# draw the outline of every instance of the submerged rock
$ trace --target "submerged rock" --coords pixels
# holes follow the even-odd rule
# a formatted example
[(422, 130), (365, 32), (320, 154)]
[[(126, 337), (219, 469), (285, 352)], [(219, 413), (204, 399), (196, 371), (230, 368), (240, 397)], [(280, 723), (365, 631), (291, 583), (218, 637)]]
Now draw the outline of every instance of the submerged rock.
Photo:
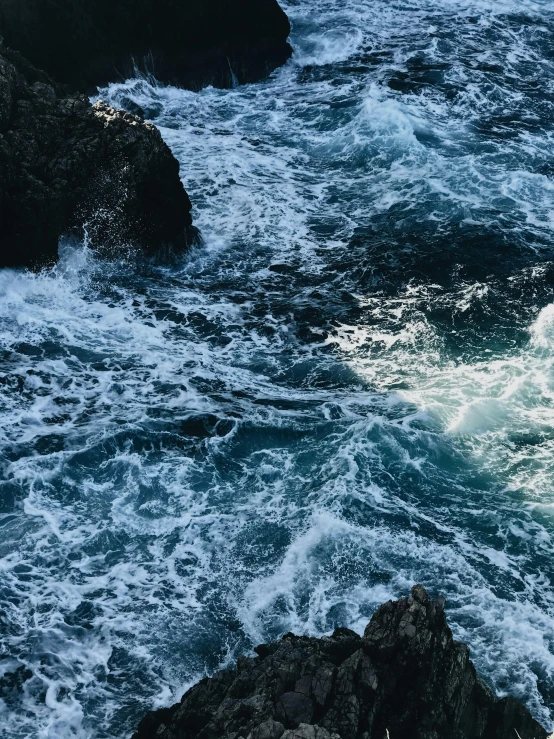
[(108, 252), (130, 246), (152, 251), (168, 246), (183, 248), (197, 236), (190, 216), (191, 204), (179, 177), (179, 165), (156, 128), (137, 117), (100, 103), (92, 106), (84, 95), (64, 95), (45, 73), (39, 71), (18, 53), (0, 45), (0, 266), (35, 266), (54, 261), (57, 257), (59, 237), (65, 234), (87, 239), (89, 245)]
[(285, 739), (434, 739), (546, 739), (546, 732), (517, 700), (510, 698), (496, 700), (491, 690), (476, 674), (466, 645), (455, 641), (446, 622), (443, 597), (433, 601), (422, 586), (415, 586), (410, 597), (382, 605), (373, 616), (362, 637), (347, 629), (337, 629), (332, 636), (320, 639), (287, 635), (278, 642), (257, 647), (257, 658), (240, 659), (236, 669), (221, 671), (197, 684), (173, 707), (149, 713), (142, 721), (133, 739)]
[(290, 29), (287, 17), (275, 0), (113, 0), (0, 0), (0, 33), (10, 47), (15, 48), (56, 79), (76, 89), (84, 90), (134, 75), (134, 67), (153, 74), (161, 81), (195, 89), (211, 84), (222, 87), (260, 79), (289, 58), (291, 49), (287, 42)]

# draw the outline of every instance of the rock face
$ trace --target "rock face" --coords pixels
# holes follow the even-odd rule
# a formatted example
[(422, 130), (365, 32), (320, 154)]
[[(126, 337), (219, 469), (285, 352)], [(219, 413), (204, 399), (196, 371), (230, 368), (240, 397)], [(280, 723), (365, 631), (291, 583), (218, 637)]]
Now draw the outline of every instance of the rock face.
[(423, 586), (415, 586), (410, 597), (384, 604), (376, 611), (362, 638), (348, 629), (337, 629), (331, 637), (319, 639), (287, 635), (278, 642), (256, 648), (258, 657), (240, 659), (236, 669), (223, 671), (203, 680), (186, 693), (178, 705), (147, 714), (133, 739), (304, 739), (454, 739), (546, 739), (546, 732), (517, 700), (509, 697), (496, 701), (491, 689), (477, 676), (469, 657), (469, 647), (455, 641), (445, 619), (443, 599), (431, 600)]
[(290, 29), (288, 19), (275, 0), (0, 0), (0, 32), (7, 45), (18, 50), (38, 67), (45, 70), (57, 81), (86, 92), (93, 87), (133, 75), (134, 65), (151, 72), (161, 81), (195, 89), (211, 84), (221, 87), (258, 80), (290, 57), (291, 49), (287, 42)]
[(134, 116), (113, 109), (102, 103), (92, 106), (84, 95), (64, 95), (45, 73), (39, 71), (16, 52), (0, 46), (0, 266), (35, 266), (54, 261), (57, 257), (58, 241), (62, 234), (74, 234), (80, 239), (86, 236), (89, 244), (110, 251), (131, 244), (152, 252), (166, 245), (184, 247), (197, 237), (190, 216), (191, 205), (179, 177), (179, 165), (155, 127)]

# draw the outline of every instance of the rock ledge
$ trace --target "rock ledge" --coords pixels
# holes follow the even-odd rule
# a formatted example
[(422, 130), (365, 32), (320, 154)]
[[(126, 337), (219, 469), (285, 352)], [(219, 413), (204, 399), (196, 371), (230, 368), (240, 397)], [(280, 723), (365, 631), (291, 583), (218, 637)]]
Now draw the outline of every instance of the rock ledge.
[(0, 33), (8, 46), (16, 49), (59, 82), (84, 91), (93, 90), (95, 86), (134, 76), (134, 68), (153, 73), (158, 80), (195, 89), (211, 84), (220, 87), (231, 87), (235, 84), (259, 80), (288, 59), (292, 52), (287, 40), (290, 30), (288, 18), (275, 0), (119, 0), (0, 0)]
[(83, 94), (67, 95), (43, 72), (37, 69), (17, 52), (3, 46), (0, 39), (0, 267), (21, 266), (36, 267), (56, 261), (60, 236), (71, 235), (108, 254), (137, 247), (151, 253), (166, 247), (182, 249), (197, 239), (197, 231), (192, 225), (190, 201), (179, 177), (179, 164), (155, 127), (141, 119), (100, 102), (93, 106)]

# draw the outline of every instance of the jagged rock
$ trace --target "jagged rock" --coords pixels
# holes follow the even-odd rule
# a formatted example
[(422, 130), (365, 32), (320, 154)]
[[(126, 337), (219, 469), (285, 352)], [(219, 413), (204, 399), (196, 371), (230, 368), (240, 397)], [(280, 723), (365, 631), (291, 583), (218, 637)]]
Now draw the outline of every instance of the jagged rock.
[(0, 0), (0, 32), (8, 46), (16, 49), (59, 82), (67, 83), (73, 88), (87, 91), (93, 87), (133, 75), (134, 65), (151, 72), (161, 81), (195, 89), (210, 84), (221, 87), (231, 87), (236, 82), (250, 82), (261, 78), (288, 59), (292, 51), (286, 40), (290, 31), (288, 19), (275, 0), (115, 0)]
[(168, 244), (180, 249), (196, 238), (190, 214), (191, 204), (179, 178), (179, 165), (155, 127), (134, 116), (100, 103), (92, 106), (84, 95), (64, 95), (45, 73), (37, 70), (18, 53), (0, 45), (0, 266), (37, 266), (57, 259), (58, 242), (61, 235), (72, 234), (83, 239), (85, 229), (89, 245), (110, 251), (131, 245), (154, 251)]
[(278, 699), (276, 703), (276, 716), (278, 720), (282, 721), (284, 725), (289, 725), (298, 726), (302, 723), (309, 724), (313, 716), (314, 707), (311, 698), (303, 692), (299, 692), (295, 689), (294, 691), (283, 693)]
[(257, 647), (258, 658), (239, 660), (236, 670), (226, 670), (203, 680), (185, 694), (180, 703), (170, 708), (150, 713), (143, 719), (133, 739), (322, 739), (384, 739), (387, 735), (394, 739), (546, 739), (546, 733), (519, 701), (512, 698), (496, 700), (490, 688), (478, 677), (470, 660), (468, 647), (455, 641), (446, 622), (443, 598), (432, 600), (422, 586), (415, 586), (410, 597), (384, 604), (376, 611), (362, 638), (348, 629), (337, 629), (331, 637), (319, 639), (286, 635), (278, 642)]

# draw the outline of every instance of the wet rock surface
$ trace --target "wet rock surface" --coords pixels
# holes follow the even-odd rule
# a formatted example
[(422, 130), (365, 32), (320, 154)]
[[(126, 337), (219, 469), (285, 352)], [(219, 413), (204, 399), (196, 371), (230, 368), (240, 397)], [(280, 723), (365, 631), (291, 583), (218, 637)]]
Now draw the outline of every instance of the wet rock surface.
[(455, 641), (446, 622), (443, 597), (432, 601), (423, 586), (415, 586), (408, 598), (386, 603), (377, 610), (362, 637), (347, 629), (337, 629), (332, 636), (320, 639), (287, 635), (278, 642), (257, 647), (257, 657), (239, 659), (236, 669), (221, 671), (197, 684), (173, 707), (149, 713), (142, 721), (133, 739), (240, 739), (383, 739), (388, 736), (392, 739), (546, 739), (546, 733), (519, 701), (510, 697), (496, 700), (491, 690), (476, 674), (466, 645)]
[(161, 81), (195, 89), (211, 84), (222, 87), (260, 79), (289, 58), (291, 49), (287, 42), (290, 29), (288, 19), (275, 0), (116, 0), (0, 0), (0, 32), (7, 45), (18, 50), (60, 82), (68, 84), (73, 88), (87, 91), (99, 85), (133, 76), (134, 66), (153, 74)]
[(18, 53), (0, 45), (0, 266), (40, 266), (56, 260), (59, 238), (66, 233), (106, 252), (139, 247), (150, 253), (168, 247), (182, 249), (197, 237), (190, 214), (191, 204), (179, 177), (179, 165), (156, 128), (137, 117), (114, 109), (100, 102), (93, 106), (83, 94), (67, 95), (43, 72), (38, 70)]

